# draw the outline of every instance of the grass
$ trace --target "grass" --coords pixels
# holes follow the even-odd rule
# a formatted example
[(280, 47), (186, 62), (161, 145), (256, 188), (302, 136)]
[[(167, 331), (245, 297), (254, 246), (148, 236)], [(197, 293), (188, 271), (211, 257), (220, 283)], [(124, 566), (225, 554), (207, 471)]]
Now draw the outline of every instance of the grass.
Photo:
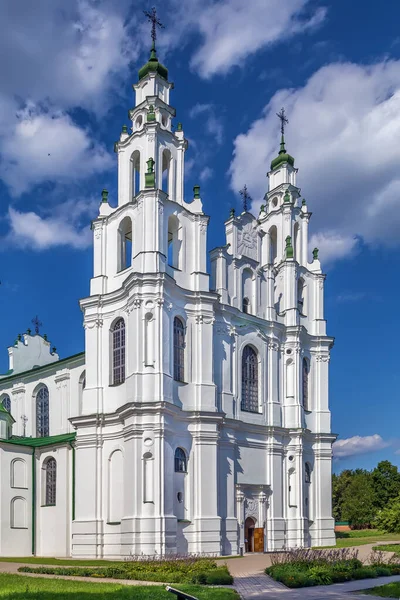
[(400, 598), (400, 581), (392, 583), (370, 589), (359, 592), (357, 593), (362, 593), (375, 596), (386, 598), (396, 598), (396, 599)]
[[(163, 586), (126, 586), (118, 584), (94, 583), (56, 579), (34, 578), (0, 573), (0, 600), (7, 600), (174, 600), (175, 596), (165, 591)], [(217, 588), (207, 588), (202, 586), (186, 585), (178, 585), (179, 589), (201, 600), (240, 600), (237, 594), (233, 589)]]
[(381, 545), (373, 547), (373, 550), (376, 550), (390, 552), (395, 552), (396, 554), (400, 554), (400, 543), (396, 544)]
[(362, 545), (384, 541), (400, 541), (400, 534), (390, 534), (382, 533), (377, 530), (369, 529), (371, 530), (355, 530), (347, 532), (336, 532), (336, 546), (332, 546), (330, 547), (343, 548)]

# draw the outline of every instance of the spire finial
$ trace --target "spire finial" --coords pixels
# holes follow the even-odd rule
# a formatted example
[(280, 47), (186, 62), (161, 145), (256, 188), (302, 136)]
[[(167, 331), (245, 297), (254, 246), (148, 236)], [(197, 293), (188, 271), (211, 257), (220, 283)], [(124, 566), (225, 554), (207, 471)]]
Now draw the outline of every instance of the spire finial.
[(35, 325), (35, 334), (39, 334), (40, 328), (42, 325), (42, 324), (39, 319), (38, 316), (35, 316), (32, 320), (31, 322)]
[(156, 51), (155, 50), (155, 44), (157, 37), (157, 31), (156, 27), (165, 28), (165, 27), (159, 19), (158, 20), (156, 8), (153, 6), (151, 10), (152, 11), (143, 11), (148, 20), (148, 21), (152, 23), (151, 35), (152, 41), (152, 50)]
[(246, 212), (248, 211), (248, 203), (252, 201), (252, 199), (248, 192), (247, 185), (245, 184), (242, 190), (239, 191), (240, 194), (242, 198), (243, 207), (243, 211)]
[(276, 116), (280, 119), (281, 123), (281, 138), (280, 149), (279, 154), (284, 153), (286, 152), (285, 147), (284, 132), (285, 128), (285, 124), (288, 124), (289, 122), (286, 116), (284, 107), (282, 107), (279, 113), (276, 113)]

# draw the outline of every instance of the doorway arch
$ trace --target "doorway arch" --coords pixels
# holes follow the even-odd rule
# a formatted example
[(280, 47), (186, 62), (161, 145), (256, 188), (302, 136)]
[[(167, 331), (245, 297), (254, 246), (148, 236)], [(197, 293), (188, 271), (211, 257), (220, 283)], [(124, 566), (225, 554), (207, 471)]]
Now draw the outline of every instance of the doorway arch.
[(254, 535), (255, 527), (256, 523), (254, 518), (250, 517), (247, 517), (245, 521), (245, 552), (254, 552)]

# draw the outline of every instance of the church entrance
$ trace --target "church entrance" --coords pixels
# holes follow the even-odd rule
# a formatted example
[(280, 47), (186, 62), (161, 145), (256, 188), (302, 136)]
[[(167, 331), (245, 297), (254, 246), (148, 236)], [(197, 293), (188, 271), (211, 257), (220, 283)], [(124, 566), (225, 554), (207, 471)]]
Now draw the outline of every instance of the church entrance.
[(256, 523), (252, 517), (248, 517), (245, 522), (245, 552), (264, 552), (264, 532), (263, 528), (259, 528), (255, 527)]

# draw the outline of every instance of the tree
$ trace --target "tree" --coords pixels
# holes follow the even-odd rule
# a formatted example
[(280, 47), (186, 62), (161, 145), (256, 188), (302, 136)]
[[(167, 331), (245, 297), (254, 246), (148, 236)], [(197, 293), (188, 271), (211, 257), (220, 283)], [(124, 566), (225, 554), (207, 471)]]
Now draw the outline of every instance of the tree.
[(400, 497), (398, 497), (394, 500), (391, 500), (389, 505), (384, 509), (379, 511), (375, 520), (374, 525), (380, 530), (387, 533), (396, 533), (400, 532)]
[(343, 470), (339, 475), (333, 474), (332, 477), (332, 513), (335, 521), (340, 521), (344, 520), (342, 513), (343, 496), (345, 491), (351, 480), (353, 475), (353, 471), (349, 470)]
[(374, 502), (377, 509), (386, 509), (393, 499), (399, 498), (400, 490), (400, 474), (397, 467), (391, 464), (387, 459), (378, 463), (377, 467), (372, 472), (372, 477), (374, 493)]
[(356, 470), (353, 474), (343, 494), (342, 503), (342, 512), (341, 510), (342, 519), (350, 521), (352, 525), (358, 526), (369, 525), (374, 519), (376, 513), (376, 509), (374, 505), (374, 491), (371, 473), (363, 470)]

